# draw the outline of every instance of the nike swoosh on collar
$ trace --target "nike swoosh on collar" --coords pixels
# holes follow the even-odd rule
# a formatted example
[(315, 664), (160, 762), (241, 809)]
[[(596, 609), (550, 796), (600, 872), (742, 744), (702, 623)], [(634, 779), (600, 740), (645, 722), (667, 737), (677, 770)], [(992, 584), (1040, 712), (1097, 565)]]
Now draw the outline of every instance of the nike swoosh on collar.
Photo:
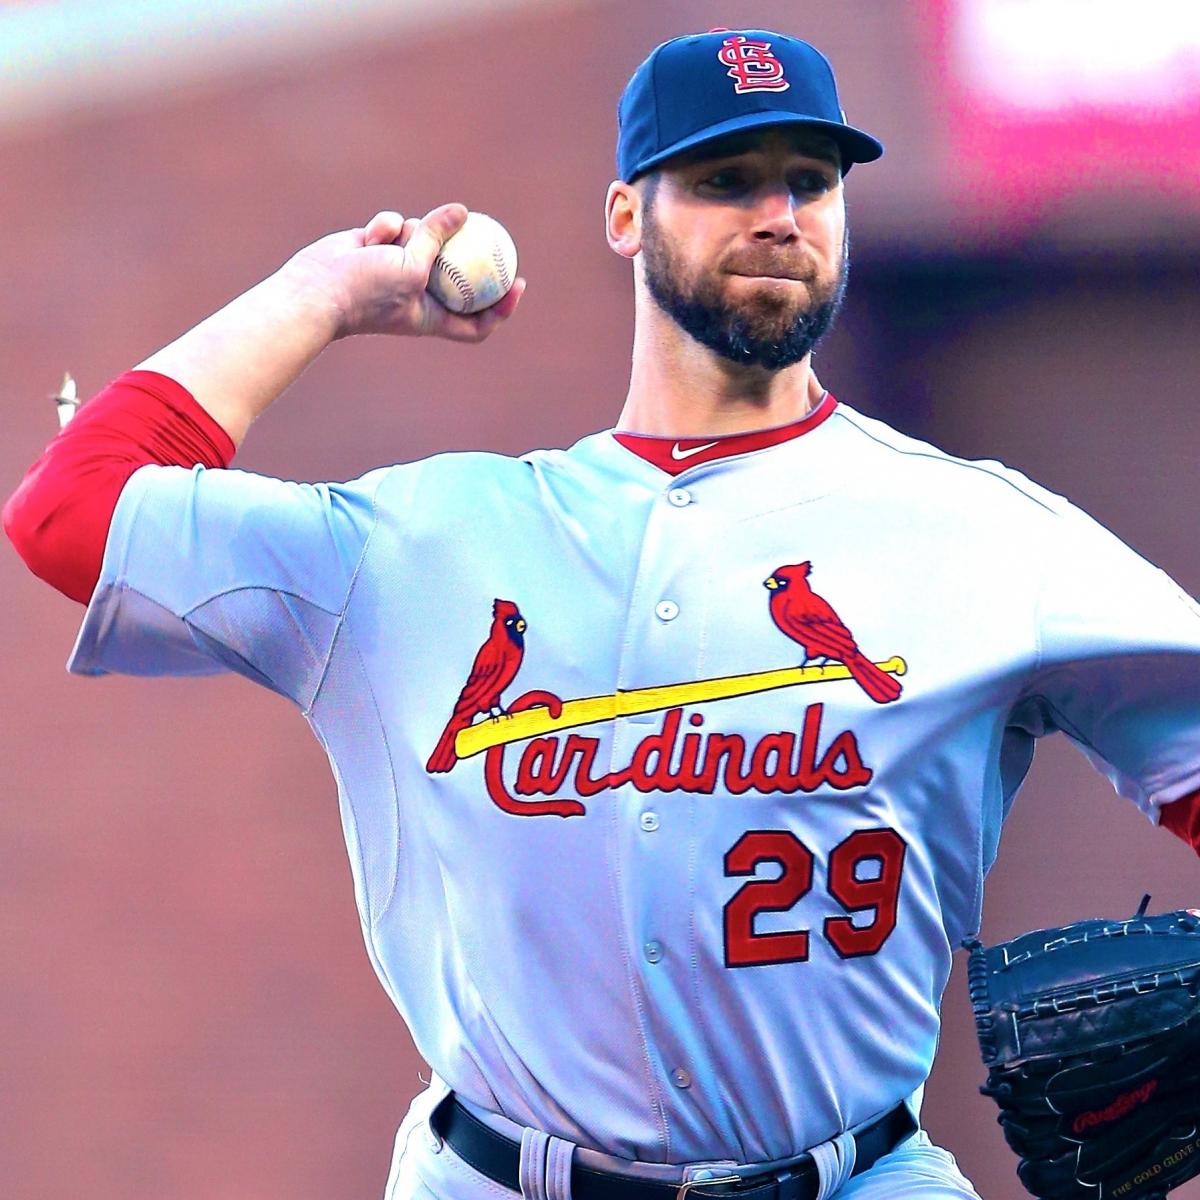
[(682, 450), (677, 442), (672, 446), (671, 455), (672, 459), (678, 461), (682, 461), (717, 445), (719, 443), (714, 441), (709, 443), (686, 450)]

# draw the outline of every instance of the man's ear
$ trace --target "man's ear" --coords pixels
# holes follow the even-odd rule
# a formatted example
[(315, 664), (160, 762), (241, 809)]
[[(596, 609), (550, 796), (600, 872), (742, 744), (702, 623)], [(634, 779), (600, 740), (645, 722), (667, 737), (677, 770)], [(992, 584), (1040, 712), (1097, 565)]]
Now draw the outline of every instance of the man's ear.
[(611, 182), (607, 193), (605, 209), (607, 241), (616, 254), (632, 259), (640, 252), (642, 237), (642, 198), (637, 187), (619, 180)]

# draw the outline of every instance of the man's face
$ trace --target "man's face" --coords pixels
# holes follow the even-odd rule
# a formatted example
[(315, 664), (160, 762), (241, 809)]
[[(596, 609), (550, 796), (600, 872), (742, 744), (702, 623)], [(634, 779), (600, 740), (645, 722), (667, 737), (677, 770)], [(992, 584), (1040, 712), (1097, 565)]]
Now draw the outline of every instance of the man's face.
[(837, 146), (832, 140), (809, 130), (780, 128), (738, 134), (667, 161), (643, 208), (641, 249), (645, 284), (657, 305), (693, 338), (729, 361), (778, 371), (803, 359), (831, 325), (844, 293), (847, 266), (845, 213)]

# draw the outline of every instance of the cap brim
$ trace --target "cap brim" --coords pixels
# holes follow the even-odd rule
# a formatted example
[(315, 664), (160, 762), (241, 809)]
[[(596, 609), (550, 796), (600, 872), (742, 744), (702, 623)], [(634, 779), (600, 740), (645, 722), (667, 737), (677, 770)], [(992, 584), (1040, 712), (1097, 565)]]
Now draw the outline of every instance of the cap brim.
[(874, 161), (881, 157), (884, 151), (883, 144), (865, 132), (844, 124), (774, 110), (745, 115), (707, 127), (674, 143), (637, 165), (626, 182), (631, 182), (639, 175), (684, 152), (717, 140), (730, 134), (752, 129), (788, 125), (810, 128), (826, 134), (838, 144), (841, 155), (843, 176), (853, 164)]

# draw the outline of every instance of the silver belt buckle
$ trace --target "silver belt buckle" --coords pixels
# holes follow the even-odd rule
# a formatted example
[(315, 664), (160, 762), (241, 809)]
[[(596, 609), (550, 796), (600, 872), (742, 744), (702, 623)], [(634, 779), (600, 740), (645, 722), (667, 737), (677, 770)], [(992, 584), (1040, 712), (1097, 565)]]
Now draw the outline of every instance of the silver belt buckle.
[(742, 1176), (729, 1175), (722, 1177), (686, 1180), (677, 1191), (676, 1200), (686, 1200), (686, 1196), (689, 1190), (700, 1187), (737, 1183), (742, 1180)]

